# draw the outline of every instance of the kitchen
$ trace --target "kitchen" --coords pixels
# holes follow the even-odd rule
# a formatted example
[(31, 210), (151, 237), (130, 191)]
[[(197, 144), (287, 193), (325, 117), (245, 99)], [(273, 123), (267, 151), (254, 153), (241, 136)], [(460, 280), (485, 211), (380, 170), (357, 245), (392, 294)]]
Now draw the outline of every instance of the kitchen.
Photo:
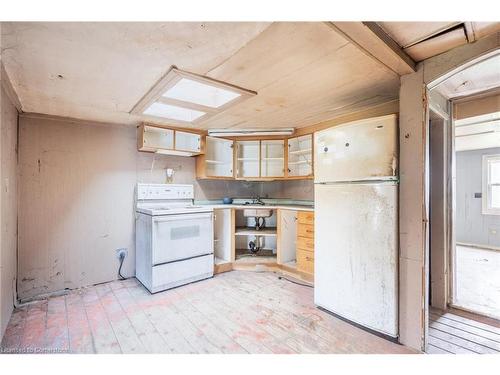
[[(407, 52), (380, 37), (380, 29), (397, 40), (402, 25), (381, 22), (119, 23), (32, 23), (2, 22), (2, 151), (2, 202), (16, 202), (12, 216), (1, 220), (12, 251), (2, 267), (2, 347), (15, 353), (32, 348), (80, 353), (415, 353), (426, 351), (427, 260), (425, 256), (425, 196), (425, 140), (421, 126), (426, 120), (420, 88), (449, 71), (446, 61), (459, 65), (475, 54), (456, 53), (456, 48), (482, 48), (481, 54), (497, 50), (498, 21), (476, 42)], [(421, 37), (430, 38), (436, 33), (455, 32), (463, 23), (447, 23)], [(426, 63), (434, 69), (433, 76), (423, 76)], [(413, 23), (416, 31), (426, 23)]]

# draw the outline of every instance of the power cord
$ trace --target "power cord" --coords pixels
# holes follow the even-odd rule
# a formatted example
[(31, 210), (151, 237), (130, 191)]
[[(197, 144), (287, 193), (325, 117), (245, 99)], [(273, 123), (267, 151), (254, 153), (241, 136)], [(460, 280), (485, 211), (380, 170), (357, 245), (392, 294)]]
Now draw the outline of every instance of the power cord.
[(125, 253), (120, 253), (120, 259), (119, 257), (120, 263), (118, 271), (118, 274), (121, 280), (123, 280), (128, 279), (122, 275), (121, 272), (121, 271), (125, 257)]
[(283, 280), (282, 279), (294, 284), (310, 288), (314, 288), (312, 287), (314, 286), (301, 283), (295, 281), (282, 276), (278, 276), (278, 279), (281, 280)]

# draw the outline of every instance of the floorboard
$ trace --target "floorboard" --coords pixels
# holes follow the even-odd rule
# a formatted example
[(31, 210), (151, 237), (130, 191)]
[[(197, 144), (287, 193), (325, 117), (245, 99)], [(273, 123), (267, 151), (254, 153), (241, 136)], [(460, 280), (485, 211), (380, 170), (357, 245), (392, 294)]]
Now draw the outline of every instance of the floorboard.
[(427, 353), (442, 353), (445, 351), (454, 354), (500, 354), (500, 335), (497, 328), (475, 320), (466, 318), (447, 312), (443, 312), (435, 309), (431, 309), (429, 315), (430, 322), (429, 327), (429, 336)]
[[(213, 278), (152, 295), (135, 279), (116, 281), (71, 291), (66, 295), (61, 295), (20, 307), (14, 311), (2, 341), (0, 351), (20, 353), (207, 353), (267, 353), (282, 354), (305, 353), (416, 353), (410, 349), (383, 339), (351, 325), (315, 307), (313, 300), (313, 289), (278, 279), (278, 275), (271, 272), (232, 271), (217, 275)], [(448, 352), (443, 343), (438, 343), (429, 352)]]

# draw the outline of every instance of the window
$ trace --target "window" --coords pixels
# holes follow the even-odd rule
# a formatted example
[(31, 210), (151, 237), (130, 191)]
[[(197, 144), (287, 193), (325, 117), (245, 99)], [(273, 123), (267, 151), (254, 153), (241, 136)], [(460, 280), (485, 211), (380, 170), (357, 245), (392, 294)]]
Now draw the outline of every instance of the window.
[(136, 105), (130, 113), (139, 115), (154, 119), (183, 124), (197, 123), (217, 114), (236, 104), (257, 94), (256, 92), (245, 89), (207, 77), (179, 70), (173, 66), (169, 71)]
[(500, 155), (485, 155), (483, 158), (483, 165), (482, 172), (483, 176), (482, 193), (482, 213), (492, 215), (500, 215)]

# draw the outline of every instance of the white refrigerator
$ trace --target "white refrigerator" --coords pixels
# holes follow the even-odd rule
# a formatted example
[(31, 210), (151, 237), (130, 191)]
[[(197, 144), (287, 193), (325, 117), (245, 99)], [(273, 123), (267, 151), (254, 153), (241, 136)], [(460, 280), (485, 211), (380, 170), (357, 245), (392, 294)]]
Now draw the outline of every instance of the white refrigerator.
[(315, 179), (315, 255), (314, 294), (315, 304), (343, 318), (374, 331), (396, 339), (398, 335), (398, 183), (397, 167), (398, 143), (397, 119), (395, 114), (346, 124), (315, 133), (314, 173)]

